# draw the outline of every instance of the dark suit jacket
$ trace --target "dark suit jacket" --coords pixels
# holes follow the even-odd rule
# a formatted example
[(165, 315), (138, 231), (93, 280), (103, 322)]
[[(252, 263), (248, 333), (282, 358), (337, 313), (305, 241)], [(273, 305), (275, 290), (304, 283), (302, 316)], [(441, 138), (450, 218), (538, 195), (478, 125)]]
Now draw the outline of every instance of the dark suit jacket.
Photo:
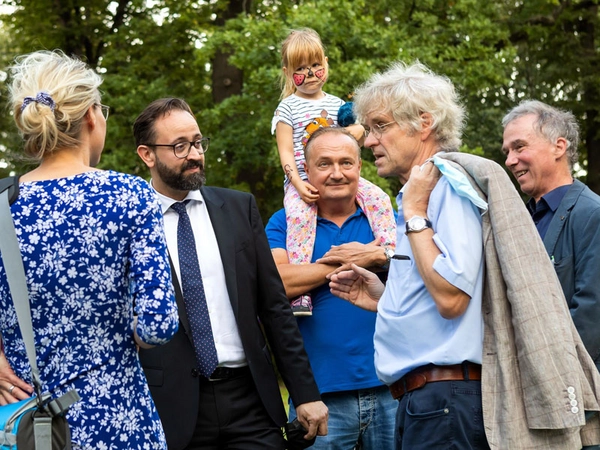
[[(320, 396), (303, 346), (303, 342), (272, 256), (254, 197), (250, 194), (222, 188), (202, 187), (202, 192), (217, 239), (224, 268), (227, 288), (248, 364), (257, 390), (268, 413), (277, 425), (282, 426), (287, 420), (267, 340), (281, 375), (295, 405), (320, 400)], [(165, 431), (169, 449), (176, 450), (185, 447), (192, 438), (198, 413), (199, 379), (192, 372), (196, 365), (188, 321), (180, 289), (176, 289), (180, 318), (179, 330), (172, 340), (164, 346), (140, 351), (140, 358)]]
[(576, 179), (563, 198), (551, 222), (543, 240), (547, 252), (551, 256), (574, 322), (587, 350), (600, 370), (600, 201), (600, 197)]

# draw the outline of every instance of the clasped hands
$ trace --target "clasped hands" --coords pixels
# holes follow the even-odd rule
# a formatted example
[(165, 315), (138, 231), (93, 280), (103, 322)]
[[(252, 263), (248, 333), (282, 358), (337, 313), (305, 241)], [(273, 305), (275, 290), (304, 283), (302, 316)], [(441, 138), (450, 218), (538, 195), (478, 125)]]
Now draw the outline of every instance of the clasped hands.
[[(330, 289), (331, 293), (357, 306), (370, 311), (377, 311), (377, 305), (386, 287), (376, 274), (364, 268), (369, 266), (356, 261), (352, 264), (346, 263), (351, 260), (353, 246), (343, 250), (344, 246), (351, 246), (356, 243), (350, 243), (343, 246), (333, 247), (320, 261), (342, 264), (339, 268), (326, 276), (330, 281)], [(430, 159), (423, 164), (412, 168), (410, 177), (403, 190), (402, 203), (405, 221), (414, 215), (427, 216), (427, 209), (430, 195), (441, 175)], [(329, 259), (330, 253), (339, 259)]]

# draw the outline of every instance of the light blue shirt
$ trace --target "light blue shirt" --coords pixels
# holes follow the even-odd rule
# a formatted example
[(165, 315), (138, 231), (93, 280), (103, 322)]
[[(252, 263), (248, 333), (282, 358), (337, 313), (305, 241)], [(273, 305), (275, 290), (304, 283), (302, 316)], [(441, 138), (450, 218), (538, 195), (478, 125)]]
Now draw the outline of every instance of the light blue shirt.
[(374, 340), (375, 346), (375, 364), (378, 377), (386, 384), (391, 384), (415, 368), (428, 364), (447, 365), (458, 364), (466, 360), (480, 364), (482, 360), (483, 334), (483, 322), (481, 308), (484, 262), (480, 211), (468, 198), (458, 195), (452, 188), (446, 178), (442, 176), (432, 192), (427, 213), (435, 232), (434, 241), (442, 253), (436, 259), (433, 267), (438, 274), (471, 297), (468, 307), (462, 316), (449, 320), (441, 316), (418, 271), (405, 229), (402, 206), (402, 190), (397, 198), (399, 223), (397, 229), (396, 253), (409, 256), (410, 260), (392, 260), (384, 293), (379, 302)]

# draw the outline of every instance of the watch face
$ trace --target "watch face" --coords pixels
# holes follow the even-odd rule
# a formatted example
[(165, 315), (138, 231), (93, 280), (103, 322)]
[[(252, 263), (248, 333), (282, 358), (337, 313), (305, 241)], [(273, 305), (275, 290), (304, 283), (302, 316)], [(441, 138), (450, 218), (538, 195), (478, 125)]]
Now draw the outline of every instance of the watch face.
[(414, 216), (407, 221), (406, 226), (406, 233), (413, 232), (419, 232), (431, 227), (431, 224), (426, 218), (418, 216)]
[(394, 255), (394, 251), (389, 247), (385, 247), (384, 252), (385, 250), (385, 255), (388, 261), (391, 260)]
[(413, 230), (418, 231), (423, 229), (426, 227), (426, 223), (424, 218), (420, 217), (414, 217), (409, 220), (409, 227)]

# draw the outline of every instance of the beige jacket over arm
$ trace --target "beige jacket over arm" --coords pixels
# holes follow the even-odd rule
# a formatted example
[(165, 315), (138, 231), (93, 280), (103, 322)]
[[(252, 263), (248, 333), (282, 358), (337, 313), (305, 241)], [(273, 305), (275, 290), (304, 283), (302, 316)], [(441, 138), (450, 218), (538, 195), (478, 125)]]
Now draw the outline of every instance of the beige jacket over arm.
[(580, 450), (582, 445), (600, 444), (600, 419), (597, 415), (586, 425), (584, 411), (600, 411), (600, 375), (585, 348), (574, 326), (560, 285), (545, 248), (521, 198), (502, 167), (493, 161), (472, 155), (452, 152), (438, 155), (452, 161), (467, 177), (479, 195), (488, 202), (489, 210), (483, 217), (483, 234), (486, 269), (483, 308), (484, 330), (482, 392), (484, 424), (491, 449), (543, 449)]

